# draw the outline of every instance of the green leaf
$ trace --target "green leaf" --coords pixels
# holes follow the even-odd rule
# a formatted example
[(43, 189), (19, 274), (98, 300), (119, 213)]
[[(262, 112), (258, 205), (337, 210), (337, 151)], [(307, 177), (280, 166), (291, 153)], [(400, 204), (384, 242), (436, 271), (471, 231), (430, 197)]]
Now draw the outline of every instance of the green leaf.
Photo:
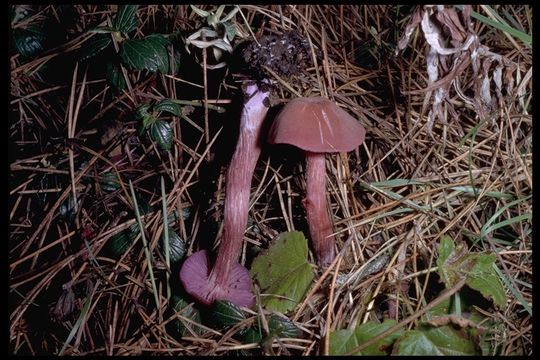
[(166, 46), (169, 41), (165, 36), (158, 34), (153, 34), (141, 39), (132, 39), (124, 41), (121, 45), (120, 50), (120, 56), (125, 64), (132, 69), (143, 70), (147, 70), (151, 72), (161, 71), (163, 73), (167, 73), (169, 69), (169, 58)]
[(246, 319), (246, 318), (243, 312), (239, 307), (228, 301), (219, 300), (214, 302), (213, 309), (213, 319), (218, 325), (223, 327), (235, 325), (242, 321)]
[(149, 113), (150, 108), (151, 110), (151, 105), (149, 104), (143, 104), (136, 108), (134, 115), (135, 119), (139, 120), (141, 123), (139, 131), (139, 136), (142, 136), (146, 130), (150, 125), (156, 121), (156, 119), (153, 115)]
[(86, 42), (85, 44), (79, 52), (79, 61), (83, 61), (94, 56), (98, 54), (106, 48), (107, 48), (112, 41), (111, 36), (101, 35), (96, 35)]
[(466, 246), (463, 242), (459, 242), (457, 246), (454, 245), (454, 241), (448, 236), (443, 236), (438, 249), (439, 256), (437, 260), (438, 272), (446, 287), (450, 288), (464, 278), (466, 279), (466, 284), (471, 288), (480, 292), (484, 297), (492, 300), (497, 306), (503, 306), (506, 302), (506, 295), (500, 279), (493, 265), (496, 259), (496, 255), (488, 252), (474, 253), (468, 253)]
[(137, 21), (136, 12), (138, 8), (138, 5), (123, 5), (118, 8), (117, 14), (115, 18), (112, 22), (113, 27), (118, 31), (123, 32), (121, 33), (127, 34), (136, 29), (137, 25)]
[(173, 131), (171, 125), (167, 122), (162, 120), (158, 120), (150, 125), (150, 130), (151, 138), (156, 141), (159, 147), (164, 150), (170, 150), (172, 146)]
[(407, 331), (398, 339), (394, 345), (393, 355), (480, 355), (481, 353), (476, 344), (478, 340), (465, 329), (461, 328), (457, 329), (450, 325), (435, 327), (425, 324), (421, 324), (417, 329)]
[(115, 171), (109, 171), (102, 174), (100, 179), (99, 184), (103, 192), (112, 192), (118, 190), (120, 187), (119, 179)]
[(284, 313), (294, 308), (304, 296), (308, 289), (314, 277), (311, 265), (307, 262), (308, 249), (307, 240), (301, 232), (287, 232), (281, 234), (279, 237), (265, 254), (259, 256), (254, 260), (251, 271), (252, 276), (259, 284), (263, 293), (262, 296), (262, 304), (268, 310), (273, 310)]
[[(169, 243), (170, 259), (171, 263), (176, 263), (183, 259), (186, 253), (185, 243), (180, 237), (173, 229), (169, 227), (168, 231), (169, 239)], [(160, 243), (160, 247), (164, 240), (164, 234)]]
[[(186, 301), (177, 295), (173, 295), (171, 299), (172, 308), (180, 315), (191, 320), (196, 323), (201, 323), (201, 316), (199, 310), (196, 309)], [(203, 328), (192, 323), (181, 319), (177, 318), (171, 322), (174, 331), (178, 333), (181, 336), (188, 336), (192, 333), (187, 329), (191, 329), (194, 333), (198, 334), (202, 334), (205, 330)]]
[(114, 89), (118, 92), (120, 92), (124, 90), (126, 86), (126, 82), (121, 70), (120, 65), (112, 63), (106, 63), (106, 77), (109, 82)]
[(506, 295), (500, 279), (495, 270), (494, 265), (496, 258), (495, 254), (475, 254), (471, 260), (474, 261), (474, 265), (467, 274), (467, 280), (466, 284), (470, 287), (480, 292), (485, 298), (492, 299), (495, 304), (501, 307), (506, 304)]
[(169, 99), (165, 99), (153, 105), (153, 110), (157, 112), (167, 112), (176, 116), (180, 117), (182, 114), (182, 109), (180, 105)]
[(258, 327), (253, 327), (248, 329), (244, 335), (244, 336), (243, 340), (244, 344), (259, 343), (262, 341), (263, 337), (262, 330)]
[(109, 248), (114, 255), (119, 257), (123, 255), (134, 242), (138, 235), (139, 231), (139, 227), (137, 223), (134, 223), (127, 229), (111, 237), (109, 244)]
[(269, 335), (281, 338), (296, 338), (300, 336), (301, 332), (299, 328), (289, 319), (285, 317), (280, 316), (276, 314), (271, 314), (270, 318), (268, 322)]
[(149, 104), (145, 104), (138, 106), (135, 110), (134, 115), (137, 120), (142, 120), (146, 117), (150, 116), (149, 109), (150, 111), (151, 105)]
[(59, 207), (59, 212), (60, 218), (61, 218), (67, 221), (72, 221), (74, 218), (75, 214), (74, 209), (75, 209), (72, 195), (70, 194)]
[(12, 33), (14, 45), (17, 50), (22, 56), (27, 57), (32, 57), (39, 54), (45, 49), (43, 44), (46, 38), (46, 35), (44, 31), (36, 26), (29, 26), (25, 29), (19, 28), (14, 29)]
[[(376, 323), (372, 321), (359, 325), (356, 329), (338, 330), (330, 333), (330, 344), (329, 349), (330, 355), (343, 355), (348, 353), (370, 339), (380, 334), (396, 324), (396, 321), (387, 319), (382, 323)], [(353, 355), (388, 355), (391, 347), (394, 342), (403, 332), (403, 330), (397, 330), (397, 331), (378, 341), (359, 352)]]
[(300, 337), (301, 331), (291, 320), (283, 316), (272, 313), (267, 321), (269, 334), (263, 338), (264, 332), (259, 325), (250, 328), (245, 331), (243, 338), (245, 343), (264, 343), (268, 341), (271, 341), (275, 338), (295, 338)]

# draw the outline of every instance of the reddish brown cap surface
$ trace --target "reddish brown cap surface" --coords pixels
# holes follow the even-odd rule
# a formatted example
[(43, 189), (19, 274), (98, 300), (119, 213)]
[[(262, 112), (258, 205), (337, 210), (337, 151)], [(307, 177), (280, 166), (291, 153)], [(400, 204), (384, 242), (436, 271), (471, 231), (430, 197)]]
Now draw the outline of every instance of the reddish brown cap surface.
[(290, 101), (277, 116), (269, 132), (268, 141), (277, 144), (281, 143), (293, 145), (305, 150), (313, 152), (346, 152), (351, 151), (357, 147), (365, 140), (365, 129), (358, 121), (330, 100), (322, 97), (311, 97), (309, 98), (297, 98)]

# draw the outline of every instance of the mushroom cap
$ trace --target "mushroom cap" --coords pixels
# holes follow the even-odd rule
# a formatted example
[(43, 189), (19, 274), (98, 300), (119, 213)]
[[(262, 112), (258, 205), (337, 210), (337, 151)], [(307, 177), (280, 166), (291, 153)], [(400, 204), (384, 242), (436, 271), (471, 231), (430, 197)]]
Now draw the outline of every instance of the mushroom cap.
[(307, 98), (295, 98), (285, 105), (274, 121), (270, 129), (268, 137), (269, 143), (280, 144), (280, 143), (293, 145), (304, 150), (318, 153), (327, 152), (346, 152), (351, 151), (357, 147), (365, 140), (365, 129), (358, 121), (330, 100), (322, 97), (309, 97)]
[(209, 306), (216, 300), (227, 300), (238, 306), (251, 307), (254, 303), (254, 297), (251, 291), (251, 281), (248, 270), (238, 263), (234, 265), (229, 278), (226, 284), (218, 284), (212, 283), (210, 276), (211, 270), (209, 266), (208, 255), (206, 250), (202, 250), (195, 253), (184, 262), (180, 271), (180, 279), (186, 291), (198, 301)]

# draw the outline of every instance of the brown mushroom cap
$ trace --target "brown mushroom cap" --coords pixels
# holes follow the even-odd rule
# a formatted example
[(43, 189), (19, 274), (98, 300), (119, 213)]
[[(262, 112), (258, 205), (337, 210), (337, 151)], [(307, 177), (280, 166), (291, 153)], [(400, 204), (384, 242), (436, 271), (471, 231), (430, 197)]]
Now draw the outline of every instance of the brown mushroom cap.
[(309, 98), (295, 98), (285, 105), (274, 121), (269, 132), (268, 139), (269, 143), (293, 145), (307, 151), (320, 153), (325, 152), (346, 152), (351, 151), (357, 147), (365, 140), (365, 129), (358, 121), (330, 100), (322, 97), (311, 97)]

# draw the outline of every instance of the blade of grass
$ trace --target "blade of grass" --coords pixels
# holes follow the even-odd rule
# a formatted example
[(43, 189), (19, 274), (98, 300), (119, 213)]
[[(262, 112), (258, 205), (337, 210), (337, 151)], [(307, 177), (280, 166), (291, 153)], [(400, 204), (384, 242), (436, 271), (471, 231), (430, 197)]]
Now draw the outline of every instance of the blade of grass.
[(532, 218), (532, 213), (528, 213), (526, 214), (520, 215), (503, 221), (495, 224), (485, 229), (485, 234), (489, 233), (499, 228), (523, 221), (523, 220), (527, 220)]
[(408, 179), (392, 179), (388, 180), (379, 182), (371, 182), (370, 185), (380, 188), (384, 188), (399, 187), (410, 185), (421, 185), (426, 183), (424, 182)]
[(522, 296), (521, 294), (512, 284), (506, 277), (503, 273), (496, 265), (497, 264), (492, 264), (500, 278), (508, 289), (509, 289), (514, 296), (531, 316), (533, 315), (531, 306), (528, 305), (528, 304)]
[(64, 352), (69, 344), (81, 327), (90, 307), (91, 302), (97, 288), (97, 283), (93, 289), (92, 293), (87, 296), (84, 304), (80, 314), (69, 334), (60, 351), (58, 355), (61, 356), (65, 353)]
[(148, 264), (149, 273), (156, 305), (156, 310), (159, 312), (160, 307), (158, 293), (153, 271), (151, 257), (143, 226), (135, 193), (132, 182), (133, 181), (129, 180), (129, 184), (135, 210), (135, 212), (140, 231), (144, 249)]
[(529, 213), (521, 215), (504, 221), (493, 225), (491, 225), (505, 210), (528, 199), (532, 197), (529, 194), (529, 196), (515, 200), (505, 205), (496, 211), (494, 215), (481, 227), (480, 237), (483, 238), (490, 232), (494, 230), (503, 226), (511, 224), (531, 217), (533, 215)]
[(161, 184), (162, 202), (163, 224), (163, 237), (165, 256), (166, 264), (167, 268), (166, 275), (166, 282), (167, 300), (169, 300), (171, 295), (170, 282), (169, 284), (170, 274), (170, 254), (168, 226), (167, 204), (165, 191), (164, 180), (161, 176)]
[[(514, 37), (520, 40), (529, 47), (531, 47), (532, 41), (532, 36), (528, 34), (513, 28), (508, 25), (504, 22), (497, 21), (484, 16), (476, 12), (472, 11), (471, 16), (487, 25), (491, 26), (501, 31), (505, 32)], [(491, 10), (490, 14), (494, 15), (494, 10), (490, 8)]]
[(402, 196), (394, 192), (387, 189), (381, 188), (368, 183), (362, 183), (361, 185), (371, 190), (375, 191), (384, 195), (392, 199), (402, 202), (413, 209), (425, 213), (433, 211), (442, 215), (439, 210), (430, 208), (426, 206), (421, 206), (410, 200), (406, 199)]
[[(455, 186), (450, 188), (450, 189), (467, 193), (474, 195), (479, 193), (480, 189), (467, 185), (468, 186)], [(483, 194), (484, 196), (488, 196), (493, 197), (498, 199), (509, 198), (514, 197), (510, 194), (505, 193), (501, 192), (492, 191), (488, 191)]]

